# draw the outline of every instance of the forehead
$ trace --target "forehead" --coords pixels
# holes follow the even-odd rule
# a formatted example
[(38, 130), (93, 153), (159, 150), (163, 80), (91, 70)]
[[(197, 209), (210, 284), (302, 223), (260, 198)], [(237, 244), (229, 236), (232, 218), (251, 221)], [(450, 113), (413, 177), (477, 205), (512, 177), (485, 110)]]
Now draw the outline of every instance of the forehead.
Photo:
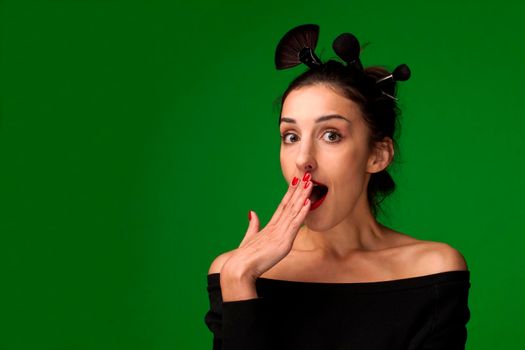
[(289, 93), (284, 102), (281, 114), (281, 117), (289, 117), (299, 121), (308, 121), (316, 119), (319, 115), (338, 114), (343, 116), (350, 120), (358, 121), (360, 114), (359, 106), (353, 101), (345, 97), (338, 93), (332, 88), (326, 85), (312, 85), (295, 89)]

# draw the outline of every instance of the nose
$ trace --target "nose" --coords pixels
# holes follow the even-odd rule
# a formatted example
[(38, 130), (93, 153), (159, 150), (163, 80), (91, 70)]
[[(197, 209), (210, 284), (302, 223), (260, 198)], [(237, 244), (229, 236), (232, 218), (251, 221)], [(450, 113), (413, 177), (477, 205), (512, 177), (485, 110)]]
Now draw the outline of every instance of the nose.
[[(296, 164), (298, 169), (303, 172), (312, 172), (316, 169), (317, 165), (315, 158), (312, 153), (310, 147), (302, 147), (302, 148), (296, 159)], [(307, 146), (305, 143), (303, 146)]]

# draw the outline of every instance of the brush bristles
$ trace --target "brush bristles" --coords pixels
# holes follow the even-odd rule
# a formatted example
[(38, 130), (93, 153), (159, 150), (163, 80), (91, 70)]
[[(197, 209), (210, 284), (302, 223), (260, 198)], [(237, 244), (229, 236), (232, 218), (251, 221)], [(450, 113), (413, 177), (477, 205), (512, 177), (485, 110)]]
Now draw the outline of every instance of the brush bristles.
[(334, 41), (332, 45), (334, 52), (343, 60), (348, 63), (355, 61), (359, 58), (360, 50), (360, 45), (358, 40), (353, 34), (349, 33), (343, 33), (337, 37)]
[(306, 47), (314, 50), (316, 47), (319, 35), (319, 26), (314, 24), (305, 24), (294, 28), (289, 31), (282, 37), (277, 46), (275, 56), (275, 65), (278, 70), (284, 69), (296, 66), (302, 63), (299, 57), (301, 50)]
[(394, 79), (397, 81), (405, 81), (409, 79), (411, 75), (411, 72), (409, 68), (406, 64), (401, 64), (395, 68), (392, 74)]

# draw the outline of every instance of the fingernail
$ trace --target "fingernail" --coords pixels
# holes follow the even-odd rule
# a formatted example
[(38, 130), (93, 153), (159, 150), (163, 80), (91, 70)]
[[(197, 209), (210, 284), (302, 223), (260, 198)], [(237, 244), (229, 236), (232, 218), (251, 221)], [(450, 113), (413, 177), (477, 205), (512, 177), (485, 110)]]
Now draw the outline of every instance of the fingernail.
[(251, 209), (248, 214), (249, 221), (251, 221)]
[(305, 207), (308, 203), (309, 201), (309, 198), (306, 198), (305, 203), (304, 201), (304, 205)]
[(305, 173), (305, 175), (303, 177), (303, 181), (306, 182), (310, 179), (311, 175), (310, 173)]
[(292, 181), (292, 186), (295, 186), (298, 182), (299, 179), (298, 178), (294, 176), (293, 180)]
[(309, 181), (305, 183), (304, 188), (305, 189), (307, 189), (309, 186), (311, 182), (310, 183)]

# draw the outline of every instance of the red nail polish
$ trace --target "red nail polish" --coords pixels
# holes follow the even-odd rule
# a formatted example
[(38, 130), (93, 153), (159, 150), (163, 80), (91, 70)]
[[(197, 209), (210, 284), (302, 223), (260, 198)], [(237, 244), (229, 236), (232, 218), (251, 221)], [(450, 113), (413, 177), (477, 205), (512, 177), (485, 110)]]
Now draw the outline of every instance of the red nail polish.
[(305, 175), (303, 177), (303, 181), (306, 182), (310, 179), (311, 175), (310, 173), (305, 173)]
[(251, 211), (249, 211), (248, 216), (250, 222), (251, 220)]
[(292, 186), (295, 186), (298, 182), (299, 179), (298, 178), (294, 176), (293, 180), (292, 181)]
[(304, 189), (307, 189), (309, 187), (310, 183), (311, 182), (306, 182), (304, 186)]

